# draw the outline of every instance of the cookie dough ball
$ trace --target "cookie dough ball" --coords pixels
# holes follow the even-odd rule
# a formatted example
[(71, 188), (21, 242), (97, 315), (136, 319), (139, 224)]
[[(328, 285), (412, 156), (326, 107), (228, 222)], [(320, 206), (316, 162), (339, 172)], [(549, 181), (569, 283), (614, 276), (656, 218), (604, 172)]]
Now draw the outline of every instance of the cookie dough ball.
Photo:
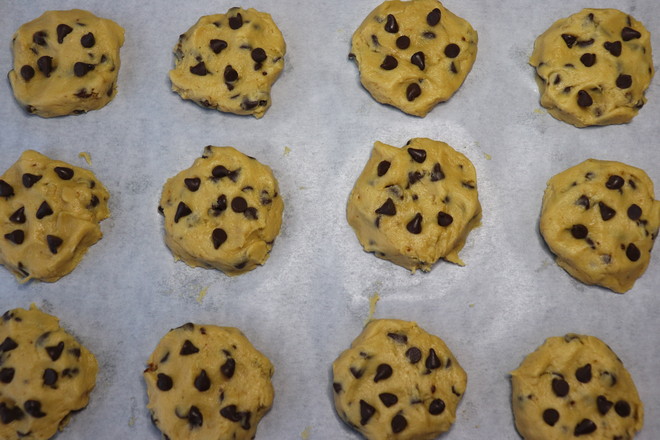
[(643, 25), (629, 15), (614, 9), (585, 9), (580, 12), (556, 22), (536, 40), (530, 62), (536, 69), (542, 105), (555, 117), (578, 127), (626, 123), (632, 119), (646, 102), (644, 94), (654, 74), (650, 35)]
[(412, 322), (388, 319), (370, 321), (361, 334), (353, 342), (350, 349), (343, 352), (333, 364), (333, 384), (335, 408), (342, 419), (370, 440), (396, 439), (403, 440), (420, 440), (433, 439), (450, 428), (455, 419), (456, 409), (466, 388), (467, 375), (449, 349), (441, 339), (428, 333)]
[(231, 147), (221, 147), (207, 146), (201, 158), (197, 159), (192, 166), (166, 181), (158, 209), (165, 218), (165, 240), (175, 257), (194, 267), (216, 268), (228, 275), (237, 275), (251, 270), (265, 262), (281, 227), (283, 202), (279, 194), (278, 183), (269, 167)]
[(83, 257), (89, 247), (98, 241), (102, 236), (99, 222), (109, 216), (108, 201), (109, 193), (91, 171), (49, 158), (35, 151), (27, 150), (0, 178), (0, 264), (4, 265), (23, 282), (32, 279), (53, 282), (71, 272)]
[(419, 268), (427, 272), (438, 259), (442, 258), (463, 266), (458, 254), (463, 247), (470, 231), (480, 224), (481, 210), (477, 191), (476, 172), (472, 163), (463, 155), (444, 143), (424, 138), (413, 138), (402, 149), (376, 142), (369, 160), (354, 187), (348, 201), (347, 218), (366, 252), (374, 252), (377, 257), (389, 260), (414, 272)]
[(467, 21), (455, 15), (436, 0), (416, 0), (406, 1), (394, 0), (384, 2), (370, 13), (353, 35), (351, 57), (357, 62), (362, 84), (378, 102), (394, 106), (406, 113), (423, 117), (438, 103), (448, 100), (462, 84), (471, 69), (477, 54), (477, 33)]
[(175, 61), (175, 68), (170, 71), (172, 89), (184, 98), (192, 100), (201, 106), (241, 115), (252, 115), (260, 119), (271, 105), (270, 90), (283, 68), (286, 45), (281, 33), (269, 14), (251, 8), (246, 10), (234, 6), (227, 13), (200, 17), (198, 22), (185, 33), (180, 36), (178, 44), (174, 47)]
[(67, 11), (47, 11), (40, 17), (20, 27), (13, 38), (14, 69), (8, 73), (16, 100), (29, 112), (46, 118), (72, 114), (80, 114), (103, 107), (115, 97), (117, 80), (120, 65), (119, 50), (124, 41), (124, 30), (112, 20), (101, 18), (87, 11), (75, 9)]
[(604, 343), (596, 337), (568, 333), (565, 337), (549, 337), (542, 346), (526, 357), (519, 367), (511, 373), (512, 387), (512, 403), (517, 431), (526, 440), (566, 440), (584, 437), (590, 439), (632, 439), (643, 424), (643, 407), (632, 378), (617, 355)]
[(258, 423), (272, 405), (274, 392), (271, 382), (273, 367), (269, 360), (253, 346), (247, 338), (236, 328), (188, 323), (167, 333), (159, 343), (148, 361), (148, 367), (144, 372), (149, 400), (148, 406), (154, 423), (169, 440), (249, 440), (254, 439)]
[(645, 271), (649, 263), (652, 249), (660, 224), (660, 202), (654, 200), (653, 183), (643, 170), (618, 162), (590, 159), (551, 178), (545, 191), (540, 222), (540, 231), (552, 252), (557, 256), (557, 263), (570, 274), (584, 283), (601, 285), (619, 293), (627, 292)]
[(0, 321), (0, 437), (4, 440), (21, 440), (26, 439), (45, 440), (50, 438), (67, 423), (70, 413), (84, 408), (88, 404), (90, 394), (95, 385), (98, 367), (95, 357), (72, 336), (60, 327), (58, 318), (41, 312), (33, 304), (29, 310), (17, 309), (7, 311)]

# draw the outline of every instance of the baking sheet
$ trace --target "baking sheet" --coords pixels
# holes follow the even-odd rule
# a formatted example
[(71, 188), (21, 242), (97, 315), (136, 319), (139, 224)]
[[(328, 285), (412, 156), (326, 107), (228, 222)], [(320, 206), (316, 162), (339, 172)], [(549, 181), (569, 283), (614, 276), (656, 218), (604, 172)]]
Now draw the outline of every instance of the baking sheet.
[[(599, 336), (615, 350), (633, 375), (646, 409), (645, 426), (637, 439), (655, 439), (660, 435), (659, 320), (660, 261), (657, 255), (635, 287), (624, 296), (578, 283), (555, 264), (537, 229), (544, 184), (551, 176), (590, 157), (622, 161), (645, 169), (655, 183), (660, 184), (659, 77), (646, 93), (649, 101), (630, 125), (578, 129), (556, 120), (541, 108), (533, 70), (527, 63), (535, 38), (556, 20), (586, 7), (616, 7), (639, 18), (653, 34), (652, 45), (660, 49), (660, 6), (653, 0), (594, 1), (581, 5), (566, 1), (482, 0), (445, 0), (445, 6), (470, 21), (479, 34), (479, 52), (474, 68), (457, 94), (421, 120), (375, 102), (359, 84), (357, 69), (347, 58), (352, 33), (380, 0), (254, 0), (240, 5), (270, 12), (287, 39), (286, 68), (273, 89), (273, 105), (262, 120), (205, 110), (171, 92), (167, 73), (173, 63), (171, 50), (178, 38), (202, 15), (226, 12), (235, 2), (194, 0), (182, 2), (116, 0), (1, 2), (0, 11), (0, 72), (12, 69), (10, 41), (18, 26), (49, 9), (83, 8), (118, 22), (126, 31), (117, 96), (106, 108), (86, 114), (47, 120), (25, 114), (14, 101), (7, 79), (0, 86), (0, 170), (8, 168), (24, 149), (33, 148), (49, 156), (88, 168), (78, 152), (90, 152), (91, 168), (111, 192), (111, 217), (102, 223), (104, 238), (91, 248), (76, 270), (56, 283), (18, 284), (6, 269), (0, 270), (0, 311), (33, 303), (53, 314), (97, 356), (101, 370), (88, 409), (75, 415), (58, 439), (159, 439), (146, 410), (146, 393), (141, 374), (147, 358), (165, 332), (188, 321), (239, 327), (275, 364), (275, 403), (258, 428), (257, 439), (358, 439), (358, 435), (341, 423), (334, 411), (330, 386), (332, 361), (357, 336), (368, 315), (371, 296), (380, 296), (374, 316), (413, 320), (444, 339), (469, 374), (469, 383), (454, 426), (444, 439), (518, 439), (511, 412), (509, 372), (547, 337), (575, 332)], [(376, 140), (401, 147), (410, 137), (427, 137), (447, 142), (472, 160), (477, 170), (484, 224), (471, 234), (461, 255), (467, 267), (439, 262), (431, 272), (414, 274), (364, 252), (344, 217), (347, 197)], [(265, 266), (236, 278), (175, 262), (164, 244), (162, 220), (156, 209), (164, 180), (191, 164), (206, 144), (234, 146), (273, 168), (286, 204), (282, 231)]]

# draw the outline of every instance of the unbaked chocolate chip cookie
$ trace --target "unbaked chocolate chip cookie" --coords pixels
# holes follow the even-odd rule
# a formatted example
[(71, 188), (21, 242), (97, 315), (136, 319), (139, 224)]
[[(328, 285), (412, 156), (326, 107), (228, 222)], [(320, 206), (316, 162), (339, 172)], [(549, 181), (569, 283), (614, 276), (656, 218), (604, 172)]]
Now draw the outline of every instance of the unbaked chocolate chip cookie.
[(391, 439), (408, 440), (432, 439), (449, 429), (455, 420), (456, 409), (466, 389), (467, 375), (449, 349), (441, 339), (428, 333), (412, 322), (388, 319), (370, 321), (361, 334), (353, 342), (350, 349), (343, 352), (333, 364), (333, 383), (335, 407), (340, 417), (369, 440)]
[(247, 338), (236, 328), (188, 323), (167, 333), (159, 343), (148, 361), (148, 367), (144, 372), (149, 400), (148, 406), (154, 423), (169, 440), (249, 440), (254, 439), (258, 423), (272, 405), (274, 392), (271, 382), (273, 367), (269, 360), (253, 346)]
[(370, 13), (353, 35), (351, 57), (357, 62), (362, 84), (378, 102), (392, 105), (409, 114), (423, 117), (438, 103), (448, 100), (462, 84), (471, 69), (476, 57), (478, 36), (476, 32), (467, 21), (455, 15), (436, 0), (415, 0), (407, 1), (394, 0), (384, 2)]
[(102, 237), (99, 222), (109, 216), (108, 205), (109, 193), (91, 171), (49, 158), (33, 150), (27, 150), (0, 178), (0, 263), (10, 270), (22, 281), (33, 279), (50, 282), (56, 281), (73, 270), (89, 248)]
[(16, 99), (28, 112), (44, 117), (51, 117), (82, 113), (104, 107), (116, 94), (117, 77), (120, 65), (119, 50), (124, 41), (124, 30), (112, 20), (100, 18), (87, 11), (75, 9), (67, 11), (48, 11), (38, 18), (21, 26), (13, 37), (14, 69), (8, 74)]
[(174, 50), (176, 66), (170, 73), (172, 87), (182, 98), (192, 100), (201, 106), (242, 115), (252, 115), (258, 118), (262, 117), (271, 104), (270, 90), (283, 68), (286, 47), (282, 34), (268, 13), (260, 12), (251, 8), (246, 10), (234, 6), (227, 13), (201, 17), (197, 23), (181, 36)]
[(47, 440), (67, 423), (70, 413), (84, 408), (88, 404), (90, 394), (95, 385), (98, 367), (95, 357), (73, 337), (60, 327), (58, 318), (41, 312), (33, 304), (29, 310), (17, 309), (7, 311), (0, 321), (0, 437), (4, 440)]
[(163, 189), (159, 210), (165, 218), (165, 240), (175, 257), (194, 267), (216, 268), (229, 275), (237, 275), (250, 270), (265, 262), (281, 227), (283, 202), (279, 194), (278, 184), (270, 168), (231, 147), (219, 147), (207, 146), (201, 158), (197, 159), (192, 166), (167, 181)]
[(590, 159), (551, 177), (545, 191), (540, 222), (540, 230), (546, 242), (557, 258), (557, 263), (570, 274), (584, 283), (601, 285), (621, 294), (632, 288), (636, 280), (645, 272), (650, 260), (652, 248), (660, 226), (660, 202), (654, 200), (653, 183), (643, 170), (618, 162)]
[(586, 9), (556, 22), (536, 40), (530, 62), (536, 69), (542, 105), (556, 118), (579, 127), (594, 125), (618, 124), (630, 121), (646, 101), (644, 94), (654, 74), (650, 35), (643, 25), (629, 15), (614, 9)]
[(517, 431), (526, 440), (566, 440), (579, 438), (598, 439), (631, 440), (642, 427), (644, 414), (643, 407), (631, 376), (615, 353), (597, 337), (569, 334), (563, 337), (549, 337), (542, 346), (526, 357), (519, 367), (511, 373), (512, 387), (512, 403)]
[(427, 272), (440, 257), (463, 266), (458, 254), (463, 247), (470, 231), (480, 224), (481, 208), (478, 198), (476, 172), (469, 159), (445, 143), (424, 138), (413, 138), (401, 149), (376, 141), (370, 158), (354, 187), (348, 201), (347, 218), (365, 250), (413, 271), (421, 269)]

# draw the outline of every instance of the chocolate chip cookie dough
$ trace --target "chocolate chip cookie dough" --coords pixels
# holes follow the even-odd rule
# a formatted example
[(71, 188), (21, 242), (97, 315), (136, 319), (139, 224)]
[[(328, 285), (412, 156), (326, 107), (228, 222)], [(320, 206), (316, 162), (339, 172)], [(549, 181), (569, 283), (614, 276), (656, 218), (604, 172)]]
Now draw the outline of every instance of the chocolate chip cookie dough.
[(342, 419), (370, 440), (394, 439), (405, 440), (422, 440), (433, 439), (450, 428), (455, 419), (456, 409), (466, 389), (467, 375), (449, 349), (441, 339), (424, 331), (413, 322), (389, 319), (370, 321), (361, 334), (353, 342), (350, 349), (343, 352), (333, 364), (333, 384), (335, 408)]
[(174, 49), (175, 59), (175, 68), (170, 71), (172, 89), (184, 98), (192, 100), (201, 106), (242, 115), (252, 115), (258, 118), (262, 117), (271, 104), (270, 90), (283, 68), (286, 45), (281, 33), (269, 14), (251, 8), (247, 10), (235, 7), (230, 9), (227, 13), (201, 17), (198, 22), (185, 33), (181, 35)]
[(149, 400), (148, 406), (154, 423), (169, 440), (249, 440), (254, 439), (258, 423), (272, 405), (274, 394), (271, 378), (274, 370), (269, 360), (253, 346), (247, 338), (236, 328), (188, 323), (167, 333), (159, 343), (148, 361), (148, 367), (144, 372)]
[(557, 257), (557, 263), (570, 274), (584, 283), (601, 285), (619, 293), (627, 292), (645, 271), (649, 263), (652, 249), (660, 224), (660, 202), (654, 200), (653, 183), (643, 170), (618, 162), (590, 159), (551, 177), (544, 195), (540, 223), (540, 231), (549, 247)]
[(565, 440), (578, 438), (601, 439), (631, 439), (642, 428), (644, 414), (643, 407), (631, 376), (615, 353), (597, 337), (573, 334), (562, 337), (549, 337), (542, 346), (526, 357), (519, 367), (511, 373), (512, 387), (512, 403), (517, 431), (526, 440)]
[(375, 143), (371, 156), (350, 195), (347, 210), (347, 219), (365, 250), (414, 272), (418, 269), (429, 271), (434, 263), (441, 258), (463, 266), (458, 254), (463, 247), (470, 231), (480, 224), (481, 208), (478, 198), (476, 172), (469, 159), (445, 143), (424, 138), (413, 138), (401, 149), (379, 142)]
[(536, 40), (530, 62), (536, 69), (542, 105), (555, 117), (578, 127), (614, 124), (629, 122), (646, 102), (644, 94), (654, 74), (650, 35), (642, 24), (629, 15), (614, 9), (585, 9), (580, 12), (556, 22)]
[(92, 172), (61, 161), (51, 159), (33, 150), (27, 150), (0, 178), (0, 264), (4, 265), (23, 282), (33, 279), (50, 282), (56, 281), (73, 270), (89, 248), (102, 237), (99, 222), (109, 216), (108, 201), (109, 193)]
[(70, 413), (84, 408), (95, 385), (98, 367), (95, 357), (73, 337), (60, 327), (58, 318), (41, 312), (33, 304), (29, 310), (17, 309), (7, 311), (0, 321), (0, 437), (4, 440), (20, 440), (24, 439), (45, 440), (51, 437), (68, 422)]
[(158, 210), (165, 218), (165, 240), (175, 257), (194, 267), (216, 268), (229, 275), (237, 275), (253, 269), (265, 262), (281, 227), (283, 202), (279, 194), (278, 183), (269, 167), (231, 147), (219, 147), (207, 146), (201, 158), (197, 159), (190, 168), (181, 172), (165, 183)]
[(87, 11), (75, 9), (67, 11), (48, 11), (38, 18), (21, 26), (13, 37), (14, 69), (8, 73), (16, 100), (29, 112), (46, 118), (72, 114), (78, 114), (103, 107), (116, 95), (118, 74), (120, 65), (119, 50), (124, 41), (124, 30), (112, 20), (101, 18)]
[(438, 103), (448, 100), (462, 84), (471, 69), (476, 57), (478, 36), (476, 32), (467, 21), (455, 15), (436, 0), (415, 0), (407, 1), (393, 0), (384, 2), (370, 13), (353, 35), (350, 57), (355, 59), (359, 69), (362, 84), (378, 102), (394, 106), (409, 114), (423, 117)]

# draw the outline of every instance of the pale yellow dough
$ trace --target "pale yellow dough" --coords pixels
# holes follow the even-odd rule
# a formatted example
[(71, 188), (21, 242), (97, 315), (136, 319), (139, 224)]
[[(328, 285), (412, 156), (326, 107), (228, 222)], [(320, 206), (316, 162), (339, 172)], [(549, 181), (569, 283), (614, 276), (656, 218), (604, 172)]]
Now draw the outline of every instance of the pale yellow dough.
[(348, 350), (344, 351), (333, 364), (333, 386), (335, 407), (340, 417), (369, 440), (429, 440), (448, 430), (455, 420), (457, 407), (466, 389), (467, 375), (449, 349), (441, 339), (421, 329), (416, 323), (391, 319), (382, 319), (370, 321)]
[(542, 105), (556, 118), (578, 127), (626, 123), (632, 119), (646, 102), (644, 94), (654, 74), (650, 34), (641, 23), (623, 12), (613, 9), (585, 9), (579, 12), (556, 22), (536, 40), (530, 62), (536, 69)]
[(16, 309), (7, 311), (0, 322), (0, 419), (0, 437), (4, 440), (45, 440), (50, 438), (68, 422), (70, 412), (84, 408), (89, 400), (89, 395), (95, 386), (98, 367), (96, 358), (72, 336), (60, 327), (58, 318), (40, 311), (32, 304), (30, 310)]
[[(418, 269), (429, 271), (434, 263), (441, 258), (463, 266), (458, 254), (463, 247), (470, 231), (480, 224), (481, 208), (478, 198), (475, 168), (468, 158), (445, 143), (424, 138), (413, 138), (402, 149), (376, 142), (370, 158), (352, 190), (347, 206), (347, 218), (366, 252), (374, 252), (377, 257), (389, 260), (414, 272)], [(416, 222), (420, 227), (415, 230)]]
[(173, 90), (183, 98), (192, 100), (201, 106), (242, 115), (251, 115), (260, 119), (271, 105), (270, 89), (283, 68), (286, 49), (284, 38), (269, 14), (251, 8), (247, 10), (235, 7), (230, 9), (226, 14), (219, 14), (201, 17), (198, 22), (182, 35), (174, 49), (176, 67), (169, 72)]
[(512, 404), (517, 430), (525, 440), (566, 440), (580, 438), (595, 440), (632, 440), (636, 432), (642, 428), (644, 415), (643, 407), (631, 376), (615, 353), (597, 337), (583, 335), (569, 334), (563, 337), (549, 337), (542, 346), (526, 357), (519, 367), (511, 373), (512, 387)]
[(406, 113), (423, 117), (436, 105), (449, 99), (461, 85), (470, 71), (476, 58), (478, 35), (467, 21), (455, 15), (436, 0), (418, 0), (404, 1), (394, 0), (384, 2), (370, 13), (353, 35), (351, 56), (358, 64), (362, 84), (378, 102), (394, 106)]
[[(124, 41), (124, 30), (114, 21), (98, 17), (87, 11), (75, 9), (67, 11), (46, 11), (42, 16), (20, 27), (13, 38), (14, 69), (8, 74), (16, 99), (28, 112), (44, 117), (51, 117), (82, 113), (103, 107), (116, 95), (118, 74), (120, 65), (119, 50)], [(50, 56), (50, 69), (47, 65)]]
[(278, 183), (269, 167), (231, 147), (218, 147), (208, 146), (190, 168), (181, 172), (165, 183), (158, 210), (165, 216), (165, 240), (175, 257), (194, 267), (216, 268), (229, 275), (237, 275), (253, 269), (266, 261), (275, 239), (279, 233), (282, 221), (283, 201), (279, 194)]
[(15, 164), (10, 167), (0, 178), (0, 264), (4, 265), (22, 281), (33, 279), (50, 282), (56, 281), (73, 270), (91, 245), (97, 242), (102, 236), (99, 222), (109, 216), (108, 201), (109, 193), (91, 171), (49, 158), (33, 150), (26, 150)]
[(653, 183), (643, 170), (618, 162), (590, 159), (551, 177), (544, 195), (540, 223), (540, 231), (549, 247), (557, 257), (557, 263), (570, 274), (584, 283), (601, 285), (619, 293), (627, 292), (645, 271), (649, 263), (652, 249), (660, 224), (660, 202), (654, 200)]
[(274, 392), (271, 380), (274, 370), (270, 361), (251, 344), (241, 331), (235, 328), (188, 323), (167, 333), (159, 343), (148, 361), (148, 366), (144, 373), (149, 401), (148, 406), (155, 424), (169, 440), (250, 440), (254, 438), (258, 423), (272, 405)]

